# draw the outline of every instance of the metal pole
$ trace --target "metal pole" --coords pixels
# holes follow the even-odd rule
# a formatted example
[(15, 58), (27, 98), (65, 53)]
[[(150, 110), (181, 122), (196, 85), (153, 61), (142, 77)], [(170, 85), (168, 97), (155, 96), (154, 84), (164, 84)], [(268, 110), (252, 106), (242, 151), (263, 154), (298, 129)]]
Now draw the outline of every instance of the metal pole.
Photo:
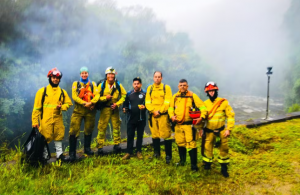
[(267, 102), (266, 115), (266, 120), (268, 120), (269, 116), (268, 117), (269, 113), (269, 90), (270, 76), (268, 76), (268, 81), (267, 94)]

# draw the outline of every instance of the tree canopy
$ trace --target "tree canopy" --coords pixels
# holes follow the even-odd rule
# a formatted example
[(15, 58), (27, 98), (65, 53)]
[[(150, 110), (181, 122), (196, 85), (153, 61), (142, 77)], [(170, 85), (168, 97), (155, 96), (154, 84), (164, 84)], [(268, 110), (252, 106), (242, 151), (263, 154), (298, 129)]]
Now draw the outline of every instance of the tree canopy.
[[(143, 79), (143, 88), (152, 83), (153, 73), (157, 69), (164, 73), (164, 81), (172, 87), (173, 92), (177, 91), (178, 81), (183, 78), (188, 79), (192, 91), (198, 94), (202, 93), (203, 85), (207, 79), (205, 75), (207, 67), (194, 50), (191, 41), (186, 33), (171, 33), (166, 30), (164, 22), (158, 20), (152, 10), (141, 7), (132, 7), (124, 9), (118, 9), (113, 1), (105, 1), (97, 0), (92, 3), (82, 0), (19, 0), (15, 1), (9, 0), (2, 0), (0, 10), (0, 82), (1, 86), (0, 91), (0, 142), (7, 140), (12, 140), (31, 129), (31, 115), (35, 93), (40, 88), (48, 85), (47, 73), (51, 68), (56, 67), (64, 73), (60, 86), (68, 91), (71, 96), (71, 86), (73, 81), (79, 80), (79, 68), (86, 65), (90, 71), (90, 79), (96, 81), (104, 78), (105, 67), (112, 66), (118, 71), (117, 77), (127, 90), (131, 89), (132, 79), (138, 75)], [(71, 109), (64, 118), (67, 132), (68, 131)]]

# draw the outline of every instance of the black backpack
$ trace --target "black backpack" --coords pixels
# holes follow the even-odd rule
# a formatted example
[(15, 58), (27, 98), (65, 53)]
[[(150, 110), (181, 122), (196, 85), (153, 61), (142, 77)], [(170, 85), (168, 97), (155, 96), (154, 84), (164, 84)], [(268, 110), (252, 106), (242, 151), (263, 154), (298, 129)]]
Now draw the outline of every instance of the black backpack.
[[(103, 96), (103, 95), (105, 88), (107, 80), (105, 79), (101, 79), (103, 80), (100, 80), (97, 84), (98, 87), (102, 82), (100, 93), (100, 97)], [(106, 106), (107, 102), (108, 101), (98, 101), (95, 106), (95, 109), (100, 110)], [(116, 88), (112, 88), (114, 89), (112, 90), (110, 95), (113, 96), (114, 93), (116, 89), (119, 91), (119, 99), (121, 96), (120, 82), (117, 79), (116, 81)]]
[[(150, 92), (149, 91), (150, 96), (150, 98), (153, 90), (153, 85), (151, 85)], [(163, 84), (163, 86), (164, 96), (166, 95), (165, 84)], [(147, 89), (149, 86), (145, 89), (147, 90)], [(164, 98), (165, 98), (166, 97), (164, 97)]]
[[(32, 130), (27, 140), (24, 144), (22, 148), (23, 150), (23, 157), (21, 160), (26, 162), (33, 166), (37, 166), (41, 163), (44, 163), (45, 161), (50, 159), (50, 152), (49, 147), (45, 138), (39, 131), (37, 128), (32, 128)], [(48, 157), (46, 160), (43, 156), (45, 146), (47, 149), (48, 155)]]

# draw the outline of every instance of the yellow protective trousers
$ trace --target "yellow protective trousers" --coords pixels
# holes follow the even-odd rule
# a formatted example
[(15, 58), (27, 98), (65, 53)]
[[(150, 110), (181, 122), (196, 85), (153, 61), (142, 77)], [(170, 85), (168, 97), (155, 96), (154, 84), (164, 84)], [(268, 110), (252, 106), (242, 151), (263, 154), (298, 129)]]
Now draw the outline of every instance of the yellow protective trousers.
[(154, 116), (151, 117), (152, 123), (152, 127), (151, 127), (149, 122), (149, 126), (152, 136), (153, 139), (163, 138), (164, 139), (171, 139), (171, 128), (168, 116), (167, 114), (163, 115), (162, 115), (156, 118), (152, 117)]
[(96, 110), (89, 110), (89, 108), (85, 108), (84, 106), (77, 104), (75, 104), (75, 108), (72, 114), (71, 119), (69, 135), (75, 135), (75, 137), (78, 137), (80, 133), (80, 129), (82, 121), (83, 119), (84, 123), (84, 134), (87, 135), (91, 135), (93, 131), (95, 126), (95, 122)]
[[(205, 136), (206, 136), (205, 140), (203, 161), (208, 162), (213, 162), (213, 148), (215, 143), (216, 137), (216, 135), (212, 132), (205, 132)], [(229, 163), (229, 155), (228, 150), (229, 152), (228, 141), (228, 137), (224, 137), (224, 132), (225, 132), (224, 130), (220, 132), (220, 137), (221, 143), (219, 148), (220, 152), (218, 159), (218, 162), (221, 163)]]
[(110, 119), (111, 119), (113, 132), (114, 145), (116, 145), (120, 143), (121, 142), (120, 129), (121, 122), (120, 120), (119, 111), (120, 110), (116, 109), (114, 111), (109, 107), (104, 107), (100, 112), (100, 117), (98, 125), (98, 131), (97, 140), (98, 144), (97, 147), (102, 149), (105, 141), (106, 131)]
[(181, 125), (177, 124), (175, 127), (175, 140), (178, 146), (181, 147), (185, 147), (188, 151), (192, 149), (197, 147), (196, 141), (198, 138), (198, 134), (197, 132), (193, 132), (192, 127), (191, 125)]
[(56, 141), (60, 141), (64, 139), (65, 129), (65, 127), (63, 123), (63, 119), (62, 115), (58, 114), (53, 114), (53, 117), (49, 118), (44, 117), (43, 120), (41, 120), (40, 132), (45, 138), (48, 144), (49, 143), (53, 140)]

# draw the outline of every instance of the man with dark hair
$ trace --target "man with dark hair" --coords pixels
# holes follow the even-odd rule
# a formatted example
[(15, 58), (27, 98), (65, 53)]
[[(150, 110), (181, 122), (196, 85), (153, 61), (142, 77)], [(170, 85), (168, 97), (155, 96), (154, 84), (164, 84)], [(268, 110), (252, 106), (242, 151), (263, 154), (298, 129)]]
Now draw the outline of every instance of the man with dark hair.
[[(49, 71), (47, 76), (49, 79), (49, 85), (38, 90), (35, 97), (34, 106), (32, 114), (32, 127), (38, 128), (39, 132), (43, 135), (48, 143), (54, 141), (55, 148), (56, 152), (56, 158), (62, 161), (66, 161), (64, 154), (63, 156), (62, 141), (64, 138), (65, 131), (65, 127), (63, 123), (63, 118), (62, 111), (68, 111), (69, 107), (73, 105), (71, 100), (66, 91), (60, 88), (59, 85), (62, 77), (62, 73), (56, 68), (54, 68)], [(45, 159), (49, 158), (47, 150), (45, 147), (44, 152), (44, 157)]]
[(171, 131), (171, 127), (169, 122), (168, 113), (169, 104), (172, 97), (172, 92), (170, 86), (162, 83), (162, 73), (158, 71), (155, 71), (153, 79), (155, 84), (149, 86), (147, 89), (145, 104), (149, 112), (149, 125), (152, 135), (154, 153), (153, 157), (158, 158), (160, 157), (160, 138), (164, 138), (166, 157), (166, 163), (169, 164), (172, 158), (172, 148)]
[(186, 79), (182, 79), (178, 82), (181, 83), (186, 83), (188, 87), (188, 83)]
[[(170, 106), (168, 110), (169, 116), (171, 118), (172, 122), (176, 124), (175, 129), (175, 140), (178, 146), (179, 155), (180, 157), (180, 162), (176, 164), (181, 166), (185, 165), (186, 159), (186, 152), (188, 151), (190, 156), (191, 162), (191, 169), (194, 171), (198, 171), (197, 160), (197, 147), (196, 143), (197, 137), (197, 130), (192, 126), (193, 124), (197, 125), (206, 117), (207, 113), (206, 107), (205, 107), (203, 102), (197, 95), (192, 92), (188, 90), (188, 83), (186, 79), (181, 79), (178, 86), (179, 90), (176, 94), (174, 94), (172, 99), (170, 103)], [(196, 119), (194, 119), (190, 116), (190, 112), (197, 108), (202, 112), (198, 115)]]
[(123, 105), (123, 111), (124, 113), (128, 113), (127, 120), (128, 118), (127, 129), (127, 152), (122, 159), (124, 160), (129, 159), (133, 154), (133, 148), (134, 142), (135, 130), (137, 130), (137, 142), (136, 140), (137, 157), (140, 159), (144, 158), (143, 157), (141, 151), (142, 144), (143, 140), (144, 129), (146, 124), (146, 118), (145, 99), (146, 91), (145, 91), (141, 88), (142, 86), (142, 80), (139, 78), (141, 77), (137, 77), (133, 79), (133, 88), (135, 88), (127, 93), (125, 101)]

